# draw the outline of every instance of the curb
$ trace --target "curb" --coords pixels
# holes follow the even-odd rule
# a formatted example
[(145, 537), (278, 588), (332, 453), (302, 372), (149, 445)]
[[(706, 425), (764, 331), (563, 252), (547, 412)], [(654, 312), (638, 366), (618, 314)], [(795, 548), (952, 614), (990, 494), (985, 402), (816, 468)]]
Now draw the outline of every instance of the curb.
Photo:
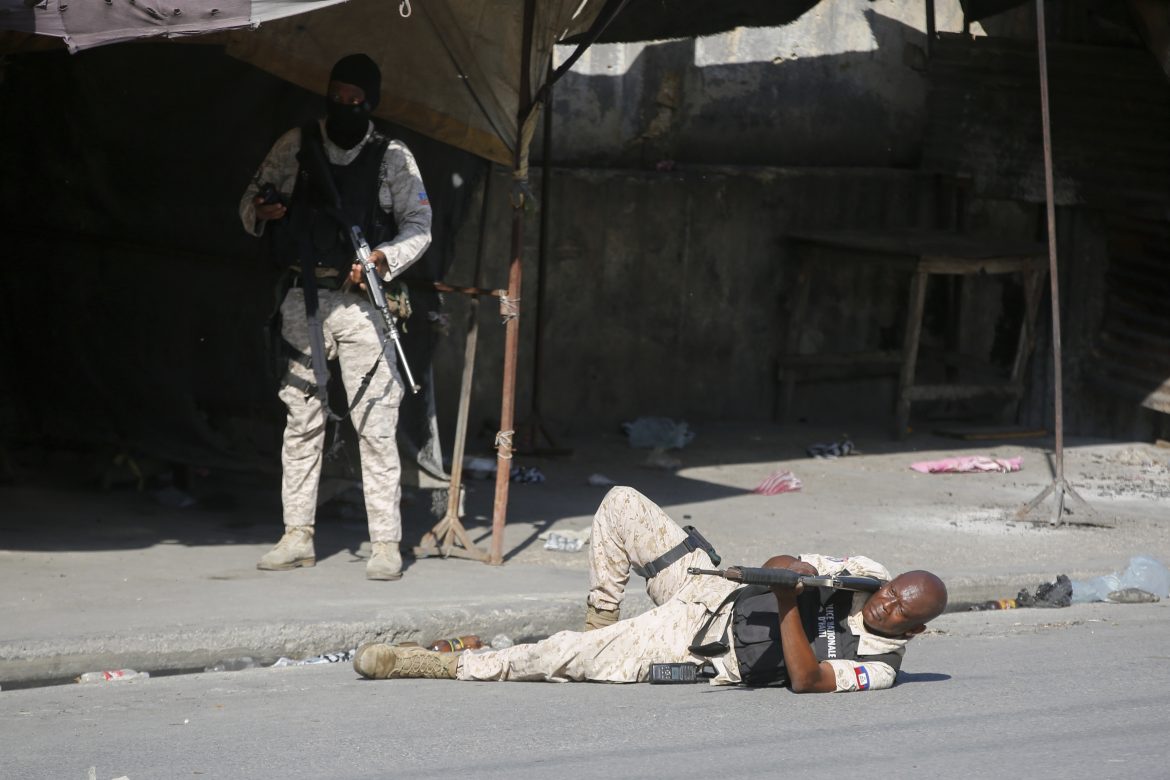
[[(584, 610), (581, 598), (551, 597), (526, 599), (522, 607), (463, 606), (415, 607), (401, 610), (391, 619), (324, 621), (280, 621), (152, 631), (129, 636), (93, 635), (56, 640), (0, 642), (0, 688), (9, 689), (70, 681), (86, 671), (127, 668), (159, 674), (199, 671), (222, 661), (249, 656), (260, 666), (270, 665), (280, 657), (305, 658), (350, 649), (369, 641), (424, 643), (440, 637), (476, 633), (486, 640), (503, 633), (517, 643), (545, 637), (559, 631), (579, 629)], [(966, 611), (969, 605), (1013, 594), (1028, 577), (950, 581), (950, 612)], [(647, 597), (639, 590), (628, 595), (630, 614), (637, 614), (651, 605)]]

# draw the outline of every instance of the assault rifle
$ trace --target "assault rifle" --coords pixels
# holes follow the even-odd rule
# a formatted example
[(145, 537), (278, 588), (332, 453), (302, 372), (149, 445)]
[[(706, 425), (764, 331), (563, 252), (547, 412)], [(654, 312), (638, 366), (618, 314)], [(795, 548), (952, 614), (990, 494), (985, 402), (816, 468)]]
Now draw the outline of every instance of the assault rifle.
[(885, 582), (875, 577), (846, 575), (834, 576), (804, 575), (788, 569), (733, 566), (724, 569), (704, 569), (693, 567), (688, 568), (688, 574), (720, 576), (728, 580), (750, 585), (778, 586), (792, 589), (798, 582), (807, 587), (816, 587), (865, 592), (876, 592)]
[(370, 248), (360, 227), (354, 224), (350, 230), (350, 238), (365, 275), (365, 287), (372, 303), (381, 312), (385, 331), (379, 331), (379, 335), (387, 362), (392, 365), (394, 359), (393, 354), (388, 351), (387, 338), (392, 342), (411, 392), (417, 394), (421, 388), (415, 382), (407, 360), (393, 316), (389, 309), (382, 286), (382, 281), (372, 260)]

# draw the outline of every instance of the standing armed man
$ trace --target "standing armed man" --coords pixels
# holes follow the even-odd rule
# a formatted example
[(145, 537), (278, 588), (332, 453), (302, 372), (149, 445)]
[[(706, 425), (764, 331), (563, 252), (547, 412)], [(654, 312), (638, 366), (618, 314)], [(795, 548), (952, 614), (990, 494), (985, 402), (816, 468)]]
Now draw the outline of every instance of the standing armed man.
[(384, 358), (381, 314), (366, 298), (364, 279), (349, 233), (357, 225), (373, 248), (371, 258), (385, 283), (395, 278), (420, 257), (430, 244), (431, 209), (418, 168), (408, 147), (377, 132), (369, 118), (380, 97), (381, 77), (377, 65), (363, 53), (339, 59), (329, 77), (326, 118), (287, 132), (272, 147), (240, 202), (240, 214), (245, 230), (259, 237), (272, 222), (274, 252), (294, 277), (281, 306), (282, 338), (292, 355), (279, 395), (288, 409), (282, 449), (282, 497), (285, 532), (278, 544), (257, 563), (262, 570), (282, 570), (315, 565), (314, 524), (327, 418), (331, 415), (322, 384), (325, 360), (338, 359), (359, 446), (363, 486), (372, 550), (365, 572), (370, 580), (395, 580), (401, 577), (400, 461), (395, 437), (403, 384), (396, 366)]
[[(946, 587), (937, 576), (924, 571), (907, 572), (885, 583), (874, 594), (822, 588), (739, 587), (726, 579), (688, 573), (689, 567), (706, 568), (714, 563), (701, 537), (676, 525), (659, 507), (635, 490), (621, 486), (610, 491), (595, 514), (591, 539), (590, 583), (584, 632), (563, 631), (539, 642), (490, 652), (438, 653), (420, 648), (365, 644), (355, 653), (354, 669), (366, 678), (428, 677), (467, 680), (527, 680), (629, 682), (647, 681), (652, 663), (710, 664), (713, 683), (758, 685), (781, 683), (798, 692), (878, 690), (893, 685), (908, 641), (946, 608)], [(836, 576), (846, 574), (889, 580), (888, 570), (868, 558), (807, 555), (772, 557), (764, 567), (789, 569), (805, 575)], [(647, 591), (656, 607), (629, 620), (619, 620), (621, 603), (632, 568), (647, 577)]]

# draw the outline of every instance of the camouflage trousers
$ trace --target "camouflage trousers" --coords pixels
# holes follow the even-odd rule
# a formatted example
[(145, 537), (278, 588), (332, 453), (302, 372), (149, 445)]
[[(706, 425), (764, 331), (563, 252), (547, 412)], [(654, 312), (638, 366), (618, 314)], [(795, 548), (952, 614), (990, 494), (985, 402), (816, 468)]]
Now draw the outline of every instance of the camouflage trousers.
[[(400, 487), (401, 468), (396, 439), (398, 413), (404, 390), (397, 369), (383, 358), (381, 315), (365, 298), (351, 292), (319, 290), (319, 316), (328, 360), (337, 359), (349, 406), (360, 391), (360, 398), (350, 417), (358, 436), (363, 489), (371, 542), (401, 542)], [(288, 409), (282, 449), (282, 500), (285, 525), (295, 526), (314, 525), (327, 419), (320, 399), (306, 391), (315, 381), (311, 366), (309, 334), (302, 288), (291, 288), (281, 306), (282, 338), (302, 355), (291, 359), (279, 396)], [(365, 391), (360, 390), (364, 376), (376, 365)]]
[[(519, 680), (637, 682), (648, 680), (650, 664), (664, 662), (702, 663), (708, 660), (690, 652), (688, 648), (708, 618), (719, 612), (702, 641), (720, 639), (731, 617), (732, 607), (720, 605), (737, 585), (722, 578), (687, 574), (688, 566), (713, 567), (707, 552), (696, 549), (647, 581), (647, 593), (656, 606), (638, 616), (589, 632), (562, 631), (542, 641), (484, 653), (464, 653), (459, 660), (458, 678), (462, 680)], [(643, 565), (674, 548), (687, 534), (654, 503), (634, 489), (616, 486), (607, 495), (594, 516), (590, 545), (591, 549), (589, 603), (606, 610), (621, 606), (633, 563)], [(740, 680), (733, 652), (711, 660), (718, 674), (713, 683), (734, 683)]]

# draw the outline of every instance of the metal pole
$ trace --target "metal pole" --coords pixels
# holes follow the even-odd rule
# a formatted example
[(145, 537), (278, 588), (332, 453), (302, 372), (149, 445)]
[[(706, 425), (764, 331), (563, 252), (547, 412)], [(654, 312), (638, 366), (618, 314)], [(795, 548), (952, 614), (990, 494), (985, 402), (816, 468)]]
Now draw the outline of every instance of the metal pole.
[(535, 7), (535, 0), (526, 0), (523, 24), (521, 67), (518, 95), (519, 104), (513, 160), (513, 174), (511, 255), (507, 299), (501, 301), (501, 309), (506, 321), (500, 428), (496, 438), (497, 454), (497, 467), (489, 564), (498, 565), (503, 561), (503, 540), (513, 450), (515, 390), (518, 357), (520, 301), (522, 274), (524, 204), (526, 179), (524, 160), (525, 153), (524, 126), (532, 108), (531, 84), (529, 76)]
[(936, 26), (936, 15), (935, 0), (925, 0), (925, 10), (926, 44), (925, 49), (928, 59), (933, 52), (933, 43), (937, 33)]
[(1031, 511), (1050, 493), (1054, 493), (1055, 504), (1051, 524), (1056, 525), (1063, 522), (1066, 494), (1086, 503), (1065, 480), (1063, 464), (1063, 398), (1061, 325), (1054, 184), (1046, 43), (1045, 0), (1036, 0), (1038, 49), (1047, 227), (1049, 254), (1049, 267), (1053, 352), (1054, 434), (1054, 473), (1052, 482), (1017, 513), (1021, 517)]
[(1056, 481), (1063, 481), (1063, 442), (1062, 355), (1061, 328), (1055, 205), (1048, 76), (1046, 48), (1045, 0), (1036, 0), (1042, 126), (1047, 228), (1049, 249), (1049, 266), (1054, 364), (1055, 474)]

